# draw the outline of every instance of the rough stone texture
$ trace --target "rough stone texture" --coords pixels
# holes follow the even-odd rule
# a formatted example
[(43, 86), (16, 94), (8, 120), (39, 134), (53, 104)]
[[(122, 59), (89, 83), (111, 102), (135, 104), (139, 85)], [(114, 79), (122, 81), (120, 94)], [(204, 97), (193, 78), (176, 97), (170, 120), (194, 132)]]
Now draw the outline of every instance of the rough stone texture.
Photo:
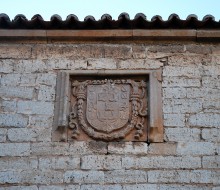
[[(220, 71), (220, 44), (213, 45), (200, 43), (181, 42), (173, 43), (161, 42), (157, 44), (151, 43), (119, 43), (111, 41), (99, 43), (84, 42), (79, 44), (70, 42), (66, 43), (9, 43), (0, 44), (0, 190), (85, 190), (89, 189), (100, 190), (157, 190), (220, 190)], [(108, 143), (99, 141), (52, 142), (51, 138), (54, 115), (54, 107), (57, 73), (61, 70), (80, 70), (108, 69), (115, 70), (155, 69), (162, 68), (162, 79), (161, 77), (163, 103), (164, 143), (128, 142), (112, 142)]]

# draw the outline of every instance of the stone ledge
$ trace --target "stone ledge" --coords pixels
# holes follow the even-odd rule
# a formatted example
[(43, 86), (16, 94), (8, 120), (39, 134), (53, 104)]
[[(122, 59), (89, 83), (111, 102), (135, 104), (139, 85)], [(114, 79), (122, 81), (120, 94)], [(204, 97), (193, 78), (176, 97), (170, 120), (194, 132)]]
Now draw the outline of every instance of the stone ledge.
[(169, 29), (143, 30), (139, 29), (133, 30), (117, 30), (119, 29), (113, 30), (25, 30), (19, 29), (15, 30), (1, 29), (0, 32), (0, 41), (6, 41), (10, 40), (14, 41), (19, 40), (41, 40), (47, 42), (51, 40), (72, 40), (76, 41), (83, 40), (104, 40), (108, 39), (117, 40), (157, 40), (155, 41), (164, 40), (172, 40), (170, 41), (176, 40), (197, 41), (206, 40), (204, 41), (220, 40), (220, 31), (216, 30), (205, 30), (183, 29), (184, 30), (176, 29), (167, 30)]

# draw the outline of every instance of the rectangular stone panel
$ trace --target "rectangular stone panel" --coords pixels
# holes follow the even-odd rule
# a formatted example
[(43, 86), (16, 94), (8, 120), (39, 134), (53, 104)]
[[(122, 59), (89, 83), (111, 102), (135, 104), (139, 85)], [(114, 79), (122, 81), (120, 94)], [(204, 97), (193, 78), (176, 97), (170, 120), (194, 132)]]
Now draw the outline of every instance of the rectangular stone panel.
[(90, 141), (94, 140), (109, 141), (139, 141), (146, 142), (150, 140), (153, 142), (160, 142), (163, 140), (161, 96), (161, 74), (160, 70), (156, 70), (142, 71), (143, 70), (127, 71), (97, 70), (88, 71), (78, 70), (80, 71), (61, 72), (58, 74), (56, 95), (55, 116), (53, 134), (53, 140), (58, 141)]

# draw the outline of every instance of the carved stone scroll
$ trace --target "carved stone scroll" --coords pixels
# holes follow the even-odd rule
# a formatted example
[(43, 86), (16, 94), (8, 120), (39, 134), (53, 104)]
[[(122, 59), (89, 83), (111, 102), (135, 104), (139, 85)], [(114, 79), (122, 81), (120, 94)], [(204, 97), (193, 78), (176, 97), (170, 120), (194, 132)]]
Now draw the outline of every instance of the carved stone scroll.
[(147, 123), (148, 113), (147, 115), (148, 108), (147, 81), (130, 79), (117, 79), (105, 78), (107, 79), (93, 80), (71, 80), (71, 107), (69, 121), (69, 131), (68, 133), (71, 139), (85, 140), (86, 139), (95, 139), (107, 141), (116, 140), (122, 140), (145, 141), (147, 140)]

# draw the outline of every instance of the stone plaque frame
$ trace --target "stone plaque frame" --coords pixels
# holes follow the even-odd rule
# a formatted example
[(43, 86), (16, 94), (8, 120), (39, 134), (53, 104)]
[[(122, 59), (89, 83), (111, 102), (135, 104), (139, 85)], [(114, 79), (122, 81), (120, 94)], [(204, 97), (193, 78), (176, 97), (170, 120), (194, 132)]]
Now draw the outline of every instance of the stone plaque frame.
[[(162, 107), (162, 101), (161, 78), (161, 69), (154, 70), (85, 70), (63, 71), (59, 71), (57, 79), (56, 98), (55, 107), (53, 128), (52, 135), (52, 141), (69, 141), (68, 136), (69, 117), (71, 113), (70, 109), (71, 103), (70, 105), (71, 99), (71, 78), (83, 77), (100, 78), (98, 77), (104, 78), (119, 77), (127, 77), (131, 76), (132, 77), (145, 76), (148, 78), (148, 82), (147, 89), (148, 93), (147, 100), (148, 104), (147, 137), (146, 141), (151, 142), (163, 142), (163, 130)], [(97, 140), (102, 140), (101, 138)]]

